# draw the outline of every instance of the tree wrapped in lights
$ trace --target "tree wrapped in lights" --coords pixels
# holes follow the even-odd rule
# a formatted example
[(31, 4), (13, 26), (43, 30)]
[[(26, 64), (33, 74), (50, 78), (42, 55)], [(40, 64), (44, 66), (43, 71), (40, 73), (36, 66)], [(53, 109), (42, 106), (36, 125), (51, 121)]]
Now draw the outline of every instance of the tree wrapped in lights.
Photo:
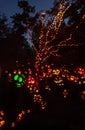
[[(44, 12), (41, 13), (41, 20), (40, 24), (39, 29), (40, 32), (38, 32), (37, 37), (37, 46), (35, 41), (34, 43), (34, 33), (32, 32), (28, 29), (28, 33), (29, 33), (32, 44), (34, 49), (36, 53), (34, 66), (35, 70), (34, 68), (34, 73), (36, 89), (40, 89), (39, 86), (40, 79), (41, 80), (43, 80), (44, 76), (43, 74), (44, 72), (45, 70), (43, 69), (42, 71), (42, 67), (46, 64), (47, 64), (48, 59), (52, 56), (57, 57), (55, 58), (59, 57), (59, 52), (60, 48), (67, 46), (75, 46), (78, 44), (74, 44), (70, 41), (72, 40), (72, 35), (71, 33), (66, 37), (62, 40), (58, 42), (55, 43), (55, 41), (56, 41), (60, 31), (62, 25), (64, 21), (64, 16), (66, 12), (71, 6), (72, 5), (65, 2), (66, 1), (61, 1), (58, 6), (57, 11), (56, 9), (54, 15), (50, 17), (50, 15), (49, 15)], [(43, 73), (42, 72), (43, 70)]]

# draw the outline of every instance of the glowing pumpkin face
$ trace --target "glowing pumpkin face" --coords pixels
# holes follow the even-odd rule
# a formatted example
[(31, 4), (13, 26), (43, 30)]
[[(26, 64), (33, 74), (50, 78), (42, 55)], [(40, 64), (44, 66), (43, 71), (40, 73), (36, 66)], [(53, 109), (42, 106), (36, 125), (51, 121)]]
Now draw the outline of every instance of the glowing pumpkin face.
[(3, 110), (0, 110), (0, 129), (3, 125), (4, 127), (5, 121), (5, 114)]

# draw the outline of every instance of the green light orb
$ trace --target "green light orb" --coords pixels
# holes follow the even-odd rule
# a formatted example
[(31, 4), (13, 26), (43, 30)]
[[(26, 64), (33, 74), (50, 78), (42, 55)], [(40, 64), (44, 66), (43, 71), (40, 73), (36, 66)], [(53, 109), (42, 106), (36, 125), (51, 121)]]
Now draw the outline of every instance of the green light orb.
[(15, 76), (14, 74), (14, 79), (15, 81), (18, 80), (19, 76), (17, 73)]
[(20, 84), (21, 83), (23, 82), (23, 78), (21, 77), (20, 76), (18, 80)]

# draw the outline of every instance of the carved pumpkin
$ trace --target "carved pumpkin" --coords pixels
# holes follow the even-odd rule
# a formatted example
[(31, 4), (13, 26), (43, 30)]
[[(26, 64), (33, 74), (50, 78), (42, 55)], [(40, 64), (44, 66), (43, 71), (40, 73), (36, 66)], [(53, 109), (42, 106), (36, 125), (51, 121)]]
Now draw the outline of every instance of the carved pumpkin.
[(0, 110), (0, 129), (3, 125), (4, 127), (5, 121), (5, 114), (3, 110)]

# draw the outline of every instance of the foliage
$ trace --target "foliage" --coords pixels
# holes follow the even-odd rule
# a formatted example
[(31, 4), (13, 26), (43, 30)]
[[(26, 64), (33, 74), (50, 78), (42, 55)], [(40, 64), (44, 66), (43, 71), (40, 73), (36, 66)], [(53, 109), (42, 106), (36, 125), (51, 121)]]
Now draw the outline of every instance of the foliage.
[(0, 39), (7, 38), (11, 32), (10, 28), (7, 22), (7, 17), (3, 14), (1, 15), (0, 16)]
[(27, 27), (30, 27), (32, 23), (31, 23), (33, 19), (33, 16), (29, 15), (33, 13), (34, 13), (35, 10), (33, 6), (30, 6), (28, 2), (26, 1), (20, 0), (22, 1), (18, 1), (18, 7), (22, 9), (22, 12), (20, 13), (16, 13), (15, 15), (11, 16), (13, 25), (14, 32), (18, 34), (20, 34), (20, 35), (25, 33), (27, 29)]

